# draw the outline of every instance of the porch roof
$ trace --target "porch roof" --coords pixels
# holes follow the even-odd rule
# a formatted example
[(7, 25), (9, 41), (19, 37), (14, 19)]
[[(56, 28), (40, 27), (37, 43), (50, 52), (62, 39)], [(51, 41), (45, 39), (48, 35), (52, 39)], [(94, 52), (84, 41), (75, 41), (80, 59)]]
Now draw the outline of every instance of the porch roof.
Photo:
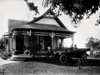
[(35, 23), (33, 24), (28, 24), (21, 26), (17, 28), (12, 29), (15, 30), (34, 30), (45, 31), (43, 32), (48, 31), (58, 32), (65, 33), (70, 33), (68, 34), (76, 33), (68, 30), (69, 29), (63, 28), (55, 25), (51, 25), (47, 24), (49, 25), (45, 24), (47, 25), (43, 24), (39, 24)]

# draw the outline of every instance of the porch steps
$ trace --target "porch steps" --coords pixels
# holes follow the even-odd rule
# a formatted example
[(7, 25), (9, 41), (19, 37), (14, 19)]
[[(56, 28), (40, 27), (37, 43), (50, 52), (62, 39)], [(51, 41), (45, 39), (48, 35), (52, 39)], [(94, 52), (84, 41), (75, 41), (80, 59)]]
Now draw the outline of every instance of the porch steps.
[(28, 59), (32, 59), (32, 56), (28, 55), (20, 54), (22, 55), (18, 54), (20, 55), (12, 55), (12, 57), (8, 60), (17, 61), (23, 61)]

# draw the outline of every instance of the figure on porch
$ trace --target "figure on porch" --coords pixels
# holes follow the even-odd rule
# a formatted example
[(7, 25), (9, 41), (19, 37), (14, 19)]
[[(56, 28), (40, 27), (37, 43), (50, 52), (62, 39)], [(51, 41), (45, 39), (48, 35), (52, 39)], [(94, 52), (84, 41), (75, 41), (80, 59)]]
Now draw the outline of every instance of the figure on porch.
[(78, 49), (76, 43), (74, 46), (74, 50), (77, 50)]
[(29, 47), (25, 47), (24, 55), (25, 54), (26, 55), (30, 55), (30, 52)]
[(15, 50), (14, 48), (13, 54), (16, 55), (18, 54), (18, 50)]

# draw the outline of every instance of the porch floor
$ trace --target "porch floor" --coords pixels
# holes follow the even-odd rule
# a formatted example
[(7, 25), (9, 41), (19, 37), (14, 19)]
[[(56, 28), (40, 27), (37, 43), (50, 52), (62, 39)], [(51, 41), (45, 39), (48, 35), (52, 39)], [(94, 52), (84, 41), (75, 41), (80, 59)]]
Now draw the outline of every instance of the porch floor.
[(19, 54), (17, 55), (11, 55), (13, 56), (9, 59), (11, 60), (15, 60), (13, 61), (17, 60), (15, 61), (21, 61), (22, 60), (23, 61), (27, 59), (32, 59), (32, 56), (30, 55)]

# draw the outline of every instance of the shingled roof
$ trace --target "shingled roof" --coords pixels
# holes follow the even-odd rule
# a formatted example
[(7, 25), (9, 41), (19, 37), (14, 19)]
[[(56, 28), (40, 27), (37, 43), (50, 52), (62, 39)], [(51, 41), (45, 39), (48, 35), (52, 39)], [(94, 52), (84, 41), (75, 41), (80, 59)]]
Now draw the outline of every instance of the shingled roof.
[(61, 32), (66, 33), (73, 33), (73, 32), (68, 30), (64, 28), (58, 27), (60, 26), (53, 25), (49, 25), (45, 24), (47, 25), (42, 24), (38, 24), (36, 22), (33, 26), (33, 24), (21, 26), (20, 27), (13, 29), (16, 30), (31, 30), (29, 29), (34, 30), (39, 31), (37, 30), (42, 31), (48, 31), (59, 32), (63, 33)]
[[(31, 29), (32, 30), (36, 30), (49, 31), (60, 32), (69, 33), (73, 33), (73, 32), (68, 30), (65, 26), (60, 20), (57, 16), (55, 16), (54, 12), (50, 9), (48, 9), (44, 14), (37, 18), (21, 26), (15, 28), (12, 30), (27, 30)], [(49, 15), (49, 16), (48, 17), (48, 15)], [(53, 24), (53, 22), (54, 22), (54, 23)]]
[[(33, 20), (27, 23), (28, 24), (32, 24), (44, 18), (50, 18), (56, 20), (54, 21), (58, 21), (57, 22), (61, 27), (66, 28), (65, 26), (60, 20), (57, 16), (55, 16), (54, 12), (50, 9), (48, 9), (44, 14), (37, 18), (36, 18)], [(45, 16), (48, 14), (53, 15), (53, 17), (49, 17), (51, 16), (47, 17)]]

